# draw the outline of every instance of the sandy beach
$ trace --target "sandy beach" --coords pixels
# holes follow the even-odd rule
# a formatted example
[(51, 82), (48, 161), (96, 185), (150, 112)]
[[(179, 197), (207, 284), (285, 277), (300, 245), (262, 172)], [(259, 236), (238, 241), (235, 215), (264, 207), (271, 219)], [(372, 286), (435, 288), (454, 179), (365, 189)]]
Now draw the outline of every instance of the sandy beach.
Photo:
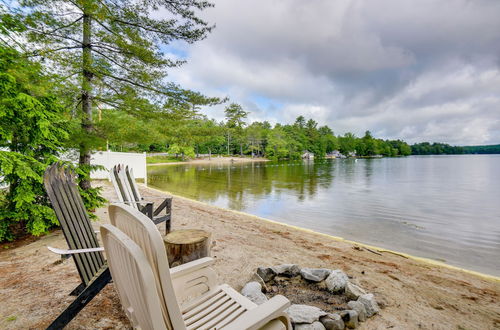
[(179, 162), (153, 163), (148, 163), (147, 166), (168, 165), (194, 164), (200, 164), (198, 165), (207, 164), (217, 164), (238, 163), (261, 162), (270, 161), (269, 159), (260, 157), (248, 158), (250, 157), (220, 157), (214, 156), (209, 159), (208, 157), (204, 158), (200, 158), (192, 159), (187, 161)]
[[(250, 278), (258, 266), (270, 266), (285, 263), (295, 263), (302, 266), (323, 268), (342, 269), (357, 283), (374, 294), (382, 309), (380, 313), (361, 324), (360, 329), (500, 329), (500, 280), (434, 264), (386, 251), (373, 251), (355, 243), (340, 240), (320, 234), (268, 221), (246, 214), (225, 210), (174, 195), (172, 223), (173, 230), (184, 228), (200, 228), (211, 232), (214, 243), (212, 251), (220, 283), (227, 283), (239, 290)], [(0, 252), (0, 329), (37, 329), (45, 327), (74, 299), (67, 294), (79, 284), (79, 278), (71, 258), (64, 261), (46, 249), (47, 245), (66, 249), (66, 243), (60, 230), (56, 230), (36, 240), (28, 239), (18, 243), (4, 244)], [(69, 325), (66, 329), (94, 329), (131, 328), (123, 312), (112, 282), (92, 300)], [(142, 194), (150, 200), (160, 201), (165, 193), (141, 186)], [(106, 207), (95, 211), (100, 220), (94, 223), (95, 228), (109, 221)], [(116, 200), (113, 188), (106, 182), (99, 182), (104, 186), (103, 194), (109, 200)]]

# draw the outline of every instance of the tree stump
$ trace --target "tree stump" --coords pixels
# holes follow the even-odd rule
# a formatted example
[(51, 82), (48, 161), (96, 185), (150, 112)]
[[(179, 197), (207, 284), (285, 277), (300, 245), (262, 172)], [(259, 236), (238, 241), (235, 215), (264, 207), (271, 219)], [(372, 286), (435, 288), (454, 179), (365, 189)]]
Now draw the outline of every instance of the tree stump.
[(163, 238), (170, 267), (174, 267), (200, 258), (207, 257), (210, 255), (210, 241), (211, 234), (203, 230), (195, 229), (183, 229), (181, 230), (176, 230), (169, 233)]

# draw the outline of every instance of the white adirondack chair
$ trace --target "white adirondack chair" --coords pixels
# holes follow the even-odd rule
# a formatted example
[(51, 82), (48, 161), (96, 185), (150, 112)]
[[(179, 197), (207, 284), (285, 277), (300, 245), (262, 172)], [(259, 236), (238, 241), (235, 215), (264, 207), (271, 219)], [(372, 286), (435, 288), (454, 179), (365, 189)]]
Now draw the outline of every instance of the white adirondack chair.
[[(159, 318), (160, 329), (178, 330), (205, 329), (222, 329), (231, 330), (254, 329), (292, 329), (289, 318), (284, 311), (291, 303), (284, 296), (276, 296), (261, 305), (256, 305), (227, 285), (216, 285), (216, 272), (210, 267), (214, 262), (212, 258), (204, 258), (170, 269), (162, 239), (158, 230), (150, 220), (137, 210), (122, 204), (115, 204), (108, 207), (112, 224), (103, 226), (101, 232), (108, 257), (111, 272), (119, 293), (122, 304), (131, 321), (136, 327), (156, 329), (151, 322), (145, 320), (152, 317)], [(121, 270), (128, 269), (121, 265), (113, 266), (118, 262), (123, 262), (130, 257), (139, 258), (142, 261), (133, 261), (143, 269), (144, 260), (148, 265), (147, 270), (151, 270), (152, 278), (147, 274), (144, 284), (134, 283), (120, 275)], [(127, 252), (129, 257), (124, 257), (127, 243), (107, 243), (115, 240), (132, 240), (142, 253), (139, 257), (133, 250)], [(144, 291), (143, 295), (153, 295), (154, 298), (138, 296), (143, 285), (148, 285), (156, 288), (154, 296), (150, 291)], [(155, 307), (149, 308), (151, 302), (146, 304), (146, 299), (153, 299)], [(114, 238), (109, 241), (110, 234)], [(181, 306), (180, 301), (186, 301)], [(117, 248), (121, 252), (114, 252)], [(144, 310), (143, 305), (148, 307)]]
[[(167, 197), (154, 209), (154, 202), (145, 200), (141, 195), (135, 180), (133, 173), (133, 169), (123, 164), (116, 165), (110, 170), (109, 175), (116, 192), (119, 202), (124, 203), (132, 207), (137, 209), (148, 216), (156, 225), (165, 221), (166, 233), (170, 232), (171, 221), (172, 197)], [(160, 216), (160, 213), (165, 209), (165, 214)]]

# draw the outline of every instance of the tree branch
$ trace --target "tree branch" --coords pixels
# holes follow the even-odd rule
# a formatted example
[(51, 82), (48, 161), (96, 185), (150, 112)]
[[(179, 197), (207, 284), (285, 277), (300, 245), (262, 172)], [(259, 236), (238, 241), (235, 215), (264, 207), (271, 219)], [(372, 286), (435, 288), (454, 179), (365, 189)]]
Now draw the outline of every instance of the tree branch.
[(65, 39), (70, 40), (76, 43), (81, 44), (83, 43), (79, 40), (73, 38), (66, 35), (62, 35), (54, 33), (48, 32), (50, 31), (46, 31), (30, 28), (28, 27), (27, 29), (33, 32), (44, 36), (47, 35), (53, 36), (63, 40)]
[(101, 52), (95, 49), (92, 50), (101, 56), (102, 56), (113, 63), (118, 66), (124, 70), (128, 72), (133, 72), (130, 70), (131, 69), (127, 67), (115, 60)]
[(99, 71), (97, 74), (100, 74), (116, 80), (124, 82), (132, 85), (138, 87), (151, 91), (161, 94), (170, 96), (170, 93), (166, 91), (159, 90), (153, 87), (144, 85), (129, 79), (121, 77), (119, 77)]
[(69, 27), (73, 25), (82, 19), (83, 19), (83, 15), (82, 15), (74, 21), (65, 25), (61, 26), (57, 28), (52, 31), (48, 32), (48, 34), (52, 34), (57, 31), (62, 29), (65, 28)]
[(29, 57), (32, 57), (43, 56), (48, 53), (51, 53), (66, 49), (73, 49), (82, 48), (82, 46), (67, 46), (65, 47), (61, 47), (54, 49), (48, 50), (43, 52), (43, 54), (37, 53), (39, 50), (34, 51), (32, 54), (28, 54), (25, 56)]
[(123, 55), (136, 55), (131, 52), (124, 51), (118, 48), (116, 48), (108, 44), (106, 44), (98, 42), (94, 42), (92, 46), (92, 48), (99, 48), (116, 53)]

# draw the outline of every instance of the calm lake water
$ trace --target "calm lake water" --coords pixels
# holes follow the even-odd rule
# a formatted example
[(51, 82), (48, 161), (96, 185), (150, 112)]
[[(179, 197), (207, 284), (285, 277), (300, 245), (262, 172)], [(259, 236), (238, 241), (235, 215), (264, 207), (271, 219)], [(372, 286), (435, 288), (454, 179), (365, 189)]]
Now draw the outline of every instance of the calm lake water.
[(228, 208), (346, 238), (357, 241), (442, 261), (450, 264), (485, 273), (500, 276), (500, 155), (463, 155), (457, 156), (414, 156), (402, 158), (326, 160), (313, 162), (299, 161), (280, 163), (265, 162), (241, 164), (217, 164), (203, 165), (148, 166), (148, 184), (153, 187), (218, 206)]

